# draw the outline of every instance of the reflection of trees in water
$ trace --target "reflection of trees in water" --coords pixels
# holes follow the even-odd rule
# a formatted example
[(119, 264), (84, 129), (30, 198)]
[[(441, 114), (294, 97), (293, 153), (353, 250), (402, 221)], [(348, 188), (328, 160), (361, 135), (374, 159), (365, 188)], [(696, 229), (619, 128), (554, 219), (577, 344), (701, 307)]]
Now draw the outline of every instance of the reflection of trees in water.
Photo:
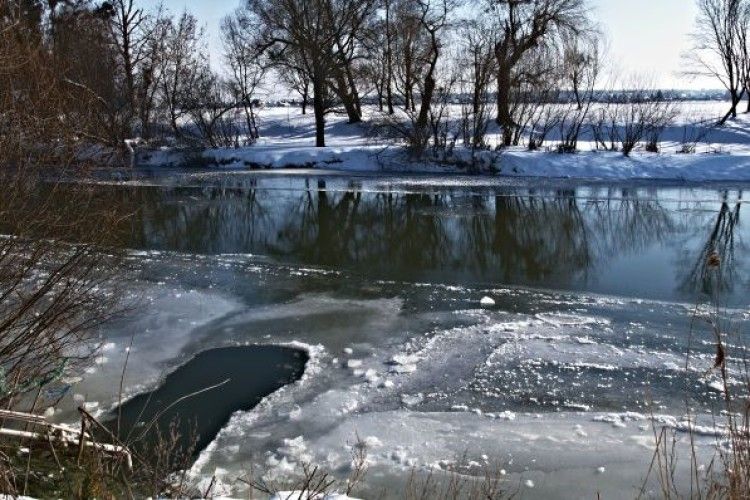
[(578, 276), (585, 277), (592, 266), (617, 254), (635, 251), (672, 232), (673, 228), (669, 215), (658, 202), (650, 199), (642, 200), (634, 195), (627, 195), (594, 200), (578, 198), (574, 190), (560, 190), (551, 195), (538, 196), (534, 195), (520, 196), (509, 192), (495, 198), (495, 213), (490, 225), (477, 217), (472, 220), (464, 242), (466, 253), (475, 252), (473, 262), (479, 271), (497, 271), (505, 278), (522, 277), (537, 282), (553, 279), (568, 279)]
[(265, 199), (268, 193), (256, 189), (253, 184), (240, 188), (174, 188), (164, 191), (160, 189), (143, 189), (138, 194), (141, 206), (133, 225), (133, 238), (136, 245), (151, 248), (202, 253), (240, 252), (265, 244), (270, 245), (275, 236), (273, 214), (275, 207)]
[(606, 197), (587, 201), (585, 210), (588, 223), (592, 250), (601, 261), (621, 253), (633, 253), (641, 251), (655, 242), (663, 241), (671, 236), (676, 228), (670, 215), (659, 202), (650, 196), (642, 199), (637, 192), (625, 189), (618, 192), (611, 189)]
[(577, 198), (574, 190), (557, 190), (540, 195), (524, 190), (493, 191), (479, 194), (458, 190), (433, 193), (364, 192), (355, 184), (342, 191), (329, 191), (323, 182), (301, 191), (281, 191), (257, 189), (252, 185), (240, 188), (220, 187), (197, 189), (147, 190), (143, 197), (143, 212), (133, 237), (141, 246), (209, 253), (258, 253), (313, 264), (343, 266), (400, 276), (446, 271), (463, 273), (487, 280), (562, 282), (585, 276), (593, 266), (619, 253), (638, 250), (674, 231), (669, 215), (654, 199), (641, 199), (634, 193), (612, 193), (600, 200)]
[(280, 222), (277, 241), (267, 250), (274, 255), (289, 255), (301, 261), (327, 265), (349, 265), (385, 267), (389, 265), (419, 268), (436, 268), (443, 265), (449, 248), (446, 230), (437, 218), (424, 217), (420, 211), (426, 207), (440, 207), (444, 202), (443, 197), (424, 194), (364, 193), (356, 189), (340, 192), (327, 192), (323, 185), (317, 190), (307, 192), (297, 212)]
[[(735, 286), (737, 271), (737, 230), (740, 224), (740, 215), (742, 204), (742, 191), (740, 191), (734, 204), (730, 204), (728, 191), (723, 193), (721, 208), (708, 227), (700, 229), (708, 232), (708, 237), (695, 256), (686, 263), (685, 277), (681, 285), (682, 289), (691, 292), (699, 292), (710, 295), (723, 292), (731, 292)], [(717, 269), (710, 269), (708, 265), (709, 256), (715, 252), (720, 258), (721, 264)]]
[(489, 273), (512, 281), (520, 277), (537, 282), (558, 277), (566, 277), (586, 271), (591, 262), (586, 225), (573, 194), (566, 191), (560, 191), (551, 196), (517, 195), (512, 192), (502, 193), (484, 201), (489, 206), (494, 205), (494, 214), (489, 217), (470, 217), (462, 219), (455, 239), (457, 254), (466, 256), (466, 264), (476, 275)]

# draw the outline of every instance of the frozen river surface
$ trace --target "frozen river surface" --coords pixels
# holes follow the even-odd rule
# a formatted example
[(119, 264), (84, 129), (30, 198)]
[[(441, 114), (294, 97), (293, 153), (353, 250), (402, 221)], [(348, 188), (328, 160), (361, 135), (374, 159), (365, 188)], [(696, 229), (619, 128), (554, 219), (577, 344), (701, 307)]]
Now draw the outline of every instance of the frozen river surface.
[[(100, 184), (103, 195), (119, 197), (140, 208), (127, 233), (131, 282), (127, 285), (140, 307), (104, 332), (107, 344), (100, 362), (73, 390), (86, 396), (89, 407), (103, 411), (114, 406), (126, 351), (133, 338), (125, 385), (129, 396), (156, 389), (168, 374), (199, 354), (218, 347), (269, 345), (305, 350), (308, 357), (302, 376), (264, 398), (255, 408), (234, 412), (198, 457), (192, 471), (209, 479), (215, 474), (226, 493), (240, 493), (236, 478), (254, 469), (272, 481), (309, 462), (344, 477), (350, 468), (352, 447), (358, 438), (367, 444), (370, 469), (361, 497), (379, 496), (385, 486), (395, 498), (412, 470), (454, 471), (469, 477), (503, 469), (509, 489), (529, 498), (634, 498), (643, 484), (654, 449), (654, 429), (674, 429), (687, 466), (687, 412), (698, 416), (698, 461), (707, 462), (722, 431), (712, 423), (721, 408), (716, 378), (709, 372), (716, 352), (700, 304), (718, 295), (739, 332), (750, 318), (750, 268), (742, 191), (736, 187), (662, 187), (550, 184), (530, 188), (525, 182), (434, 177), (342, 177), (301, 172), (279, 174), (185, 174)], [(248, 387), (275, 375), (274, 368), (253, 358), (246, 368)], [(705, 269), (705, 258), (713, 249), (721, 253), (724, 263), (719, 273)]]

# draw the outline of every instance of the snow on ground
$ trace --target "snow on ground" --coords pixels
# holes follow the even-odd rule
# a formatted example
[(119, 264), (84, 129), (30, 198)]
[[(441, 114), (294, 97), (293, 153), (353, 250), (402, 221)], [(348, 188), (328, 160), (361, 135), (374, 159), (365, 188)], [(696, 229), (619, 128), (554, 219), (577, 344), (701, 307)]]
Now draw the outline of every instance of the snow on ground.
[[(596, 151), (589, 132), (583, 132), (578, 153), (562, 155), (554, 152), (556, 142), (554, 130), (542, 151), (530, 152), (521, 147), (513, 147), (498, 153), (484, 152), (485, 166), (492, 164), (495, 172), (505, 176), (594, 179), (640, 179), (698, 181), (750, 181), (750, 118), (744, 114), (720, 129), (710, 129), (692, 154), (678, 154), (681, 142), (706, 131), (705, 123), (712, 123), (726, 110), (727, 104), (722, 102), (686, 102), (678, 104), (681, 113), (673, 124), (662, 134), (661, 153), (634, 152), (628, 159), (619, 153)], [(379, 137), (368, 124), (377, 119), (377, 113), (372, 107), (367, 110), (365, 124), (349, 125), (342, 116), (329, 115), (326, 133), (327, 148), (314, 148), (314, 120), (311, 114), (303, 115), (297, 107), (269, 107), (258, 112), (262, 139), (254, 146), (235, 149), (216, 149), (203, 151), (201, 161), (226, 169), (310, 167), (355, 172), (391, 171), (400, 172), (463, 172), (462, 167), (409, 161), (404, 146), (395, 141)], [(141, 165), (154, 167), (192, 162), (182, 153), (167, 149), (142, 153), (138, 161)], [(487, 139), (490, 144), (496, 144), (500, 138), (494, 124)], [(469, 152), (457, 147), (457, 158), (468, 159)], [(460, 116), (460, 111), (454, 108), (452, 116)]]

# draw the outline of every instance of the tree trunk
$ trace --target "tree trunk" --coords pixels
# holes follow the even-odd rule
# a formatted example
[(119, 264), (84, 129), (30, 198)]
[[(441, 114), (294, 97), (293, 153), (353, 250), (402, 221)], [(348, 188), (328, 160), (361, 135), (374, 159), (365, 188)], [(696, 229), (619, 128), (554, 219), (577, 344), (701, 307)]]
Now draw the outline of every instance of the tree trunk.
[(394, 110), (392, 90), (393, 70), (392, 71), (393, 62), (392, 39), (391, 33), (390, 10), (390, 0), (385, 0), (385, 17), (386, 39), (386, 80), (385, 84), (386, 88), (386, 98), (389, 115), (394, 115)]
[(362, 116), (362, 108), (360, 98), (355, 80), (351, 70), (351, 65), (347, 63), (346, 69), (346, 73), (348, 84), (348, 93), (351, 97), (353, 101), (355, 107), (360, 121)]
[(440, 54), (439, 50), (439, 46), (436, 39), (436, 35), (432, 32), (432, 59), (427, 73), (425, 77), (424, 86), (424, 91), (422, 95), (420, 110), (417, 122), (417, 127), (423, 129), (428, 125), (428, 116), (436, 85), (434, 74)]
[(319, 75), (314, 75), (313, 80), (313, 104), (316, 128), (316, 147), (325, 147), (325, 80)]
[(388, 110), (388, 114), (392, 115), (395, 113), (393, 101), (393, 97), (391, 80), (392, 78), (390, 68), (388, 71), (388, 76), (386, 90), (386, 99)]
[(353, 96), (346, 77), (341, 70), (336, 71), (335, 84), (334, 88), (346, 111), (350, 124), (359, 123), (363, 120), (361, 114), (356, 102), (356, 96)]
[(731, 118), (737, 118), (737, 108), (740, 103), (744, 97), (745, 92), (744, 88), (739, 94), (735, 91), (731, 93), (731, 100), (732, 104), (730, 109), (718, 123), (718, 125), (723, 125)]
[(510, 110), (511, 92), (511, 81), (510, 70), (505, 68), (499, 68), (497, 81), (498, 85), (497, 96), (497, 111), (496, 124), (502, 128), (503, 142), (503, 146), (511, 146), (513, 141), (513, 130), (515, 126)]
[(428, 123), (428, 116), (436, 83), (432, 75), (432, 71), (431, 70), (425, 78), (425, 86), (421, 104), (420, 111), (417, 121), (417, 127), (421, 129), (425, 128)]

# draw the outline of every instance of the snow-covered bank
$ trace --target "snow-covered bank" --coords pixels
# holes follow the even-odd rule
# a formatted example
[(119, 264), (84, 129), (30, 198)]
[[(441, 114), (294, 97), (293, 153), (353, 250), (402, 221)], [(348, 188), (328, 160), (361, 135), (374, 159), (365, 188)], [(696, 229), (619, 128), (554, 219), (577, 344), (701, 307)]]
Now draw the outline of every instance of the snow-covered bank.
[[(531, 152), (519, 150), (510, 150), (500, 153), (488, 153), (495, 157), (482, 172), (486, 174), (519, 177), (535, 177), (592, 180), (645, 180), (710, 181), (750, 181), (750, 154), (705, 153), (701, 154), (660, 154), (636, 153), (626, 158), (621, 153), (589, 151), (563, 155), (551, 152)], [(250, 169), (313, 168), (348, 172), (467, 173), (466, 168), (445, 164), (407, 161), (405, 150), (396, 146), (363, 146), (319, 148), (278, 144), (237, 149), (207, 150), (201, 154), (208, 167), (231, 170)], [(159, 156), (158, 165), (177, 166), (189, 161), (177, 152)]]
[(638, 153), (626, 158), (620, 153), (588, 151), (570, 155), (562, 155), (553, 153), (509, 152), (501, 155), (502, 175), (538, 177), (615, 180), (661, 180), (698, 181), (750, 181), (750, 154), (729, 154), (709, 153), (688, 155), (669, 153), (660, 154)]
[[(599, 152), (584, 131), (577, 154), (560, 154), (554, 151), (555, 141), (553, 136), (541, 151), (532, 152), (520, 147), (478, 153), (480, 173), (503, 176), (617, 180), (736, 181), (750, 181), (750, 120), (744, 116), (724, 127), (702, 132), (690, 131), (696, 128), (705, 128), (705, 122), (693, 123), (700, 108), (701, 116), (712, 116), (724, 108), (725, 103), (683, 103), (683, 117), (664, 132), (660, 145), (661, 153), (638, 151), (625, 158), (620, 152)], [(254, 169), (313, 168), (347, 172), (466, 173), (472, 153), (458, 146), (445, 162), (417, 161), (410, 159), (403, 144), (376, 135), (368, 125), (349, 125), (340, 117), (331, 117), (327, 127), (327, 148), (315, 148), (312, 117), (292, 108), (267, 108), (260, 112), (261, 139), (255, 146), (186, 152), (170, 149), (140, 151), (138, 165), (156, 168), (166, 166), (195, 166), (231, 170)], [(695, 153), (678, 153), (686, 136), (705, 134), (703, 142), (697, 144)], [(487, 138), (490, 145), (496, 142), (495, 131)]]

